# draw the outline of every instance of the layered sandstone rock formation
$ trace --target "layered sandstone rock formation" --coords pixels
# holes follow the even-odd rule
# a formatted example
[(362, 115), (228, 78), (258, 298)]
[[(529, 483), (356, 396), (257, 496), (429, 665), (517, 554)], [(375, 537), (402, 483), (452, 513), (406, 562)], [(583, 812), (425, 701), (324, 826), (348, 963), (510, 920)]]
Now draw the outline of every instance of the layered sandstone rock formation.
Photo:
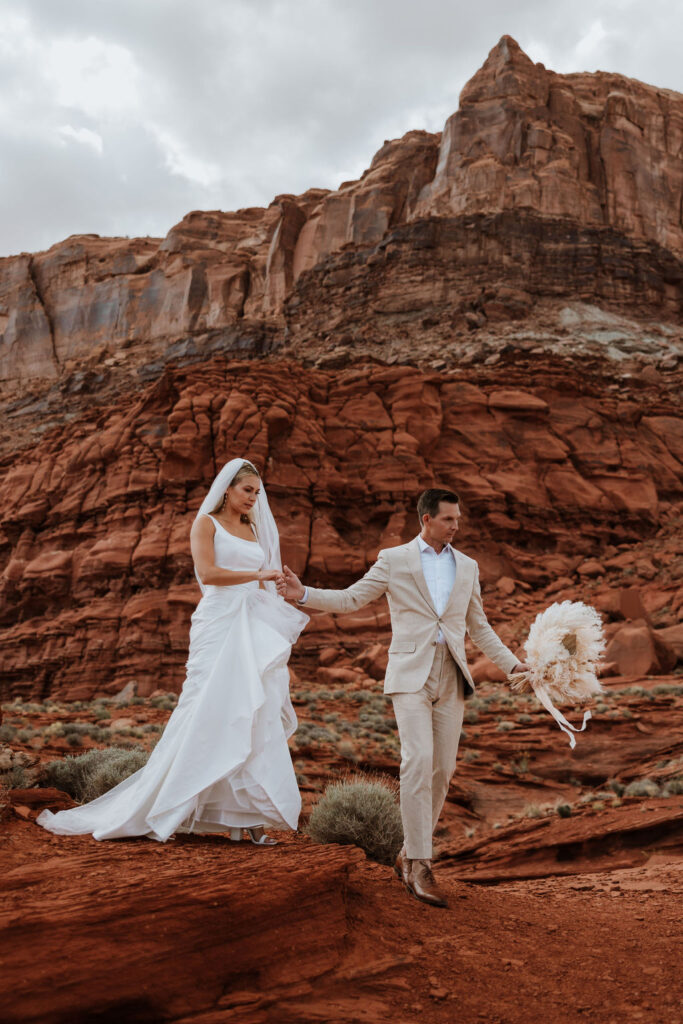
[[(239, 452), (260, 465), (281, 526), (285, 557), (311, 581), (341, 586), (361, 574), (381, 547), (413, 536), (415, 493), (436, 482), (458, 489), (469, 520), (461, 546), (480, 560), (485, 583), (509, 582), (490, 597), (499, 614), (524, 591), (559, 586), (587, 597), (595, 582), (608, 591), (638, 581), (667, 595), (655, 627), (675, 627), (681, 607), (675, 528), (683, 487), (683, 428), (679, 408), (683, 232), (680, 215), (683, 97), (614, 75), (555, 75), (532, 62), (505, 36), (466, 88), (442, 135), (414, 131), (382, 147), (359, 182), (275, 199), (267, 209), (190, 213), (162, 240), (73, 237), (43, 253), (0, 259), (0, 615), (4, 694), (83, 696), (114, 691), (135, 678), (143, 692), (182, 684), (189, 615), (197, 599), (187, 543), (191, 518), (218, 466)], [(344, 620), (316, 617), (301, 650), (383, 635), (387, 615), (380, 606)]]
[[(230, 454), (244, 451), (262, 468), (288, 563), (313, 583), (346, 586), (367, 569), (381, 547), (406, 541), (418, 531), (413, 504), (420, 488), (447, 483), (457, 484), (466, 516), (460, 546), (479, 560), (485, 586), (505, 576), (520, 588), (546, 588), (558, 580), (588, 596), (596, 581), (644, 579), (668, 597), (669, 613), (658, 625), (672, 625), (683, 599), (677, 574), (682, 550), (676, 538), (677, 508), (683, 488), (683, 438), (674, 395), (641, 381), (635, 401), (629, 382), (614, 392), (600, 372), (582, 374), (568, 384), (552, 364), (530, 356), (531, 361), (453, 373), (421, 372), (412, 367), (359, 364), (337, 372), (303, 368), (290, 360), (217, 362), (169, 371), (136, 393), (102, 390), (109, 402), (92, 411), (90, 396), (65, 396), (71, 422), (57, 422), (31, 449), (6, 460), (2, 494), (1, 652), (5, 693), (79, 698), (114, 692), (134, 678), (143, 692), (182, 684), (189, 615), (198, 598), (188, 544), (190, 524), (217, 466)], [(384, 604), (339, 619), (338, 630), (356, 645), (385, 633), (388, 619)], [(340, 637), (330, 616), (316, 616), (307, 632), (303, 650)], [(17, 433), (33, 415), (30, 405), (25, 415), (14, 414)], [(651, 541), (646, 558), (642, 539), (667, 532), (671, 537)], [(507, 594), (492, 590), (493, 608)], [(526, 382), (534, 371), (539, 381), (532, 389)]]
[[(431, 327), (420, 320), (441, 317), (440, 345), (450, 340), (464, 312), (476, 314), (468, 326), (526, 317), (538, 298), (585, 297), (671, 318), (681, 311), (683, 97), (609, 73), (559, 75), (533, 64), (512, 39), (504, 37), (462, 92), (460, 106), (439, 136), (416, 130), (383, 146), (359, 181), (346, 183), (334, 192), (312, 189), (300, 196), (278, 196), (267, 209), (190, 213), (163, 239), (110, 239), (77, 235), (43, 253), (0, 259), (0, 378), (56, 376), (87, 359), (143, 346), (149, 354), (188, 337), (198, 345), (260, 352), (288, 337), (299, 339), (302, 352), (316, 338), (348, 334), (356, 349), (404, 330), (395, 315), (419, 314), (411, 336)], [(524, 295), (510, 294), (510, 285), (524, 285)]]

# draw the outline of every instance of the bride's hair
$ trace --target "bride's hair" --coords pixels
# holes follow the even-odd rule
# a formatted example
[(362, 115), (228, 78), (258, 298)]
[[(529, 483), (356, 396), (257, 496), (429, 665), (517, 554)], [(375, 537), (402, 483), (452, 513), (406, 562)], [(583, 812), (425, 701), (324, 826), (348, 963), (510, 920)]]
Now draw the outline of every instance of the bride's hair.
[[(238, 470), (228, 486), (228, 489), (236, 485), (241, 480), (249, 476), (254, 476), (260, 480), (259, 473), (253, 465), (247, 463)], [(225, 494), (211, 511), (211, 515), (220, 512), (224, 505), (226, 499)], [(252, 521), (252, 516), (245, 514), (241, 516), (241, 520), (248, 523)]]

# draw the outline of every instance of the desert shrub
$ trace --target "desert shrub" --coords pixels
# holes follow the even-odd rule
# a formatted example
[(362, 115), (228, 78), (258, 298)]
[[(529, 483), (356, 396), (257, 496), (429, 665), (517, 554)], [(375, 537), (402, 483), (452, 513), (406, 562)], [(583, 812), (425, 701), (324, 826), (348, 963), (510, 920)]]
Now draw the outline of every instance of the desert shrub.
[(572, 812), (571, 804), (563, 803), (558, 805), (556, 809), (558, 816), (563, 818), (567, 818), (571, 816)]
[(330, 784), (312, 811), (307, 831), (315, 842), (325, 844), (336, 843), (361, 847), (369, 858), (383, 864), (393, 864), (403, 842), (402, 821), (394, 784), (379, 777), (367, 776), (353, 776), (347, 780)]
[(464, 759), (466, 763), (471, 763), (480, 759), (480, 754), (478, 750), (470, 749), (466, 751), (465, 750)]
[(683, 777), (679, 776), (671, 779), (667, 782), (662, 792), (663, 796), (683, 795)]
[(529, 818), (535, 819), (543, 816), (543, 812), (541, 808), (537, 805), (528, 805), (524, 811), (524, 815)]
[(111, 719), (111, 713), (109, 709), (101, 705), (96, 705), (93, 710), (93, 713), (96, 720), (104, 720)]
[(110, 756), (93, 769), (87, 780), (84, 792), (84, 800), (88, 801), (93, 800), (116, 786), (145, 765), (149, 756), (145, 750), (133, 747), (129, 749), (106, 748)]
[(45, 772), (44, 785), (62, 790), (79, 802), (92, 800), (106, 792), (142, 767), (148, 759), (148, 753), (140, 748), (109, 747), (104, 749), (92, 750), (83, 754), (49, 762), (44, 766)]
[(502, 720), (498, 722), (497, 731), (502, 732), (509, 732), (515, 728), (515, 723), (511, 721)]
[(517, 715), (516, 720), (519, 724), (531, 724), (534, 720), (533, 716), (526, 713), (521, 713)]
[(624, 796), (643, 797), (656, 797), (660, 794), (659, 786), (652, 780), (646, 778), (641, 780), (637, 780), (627, 785), (624, 791)]
[(319, 743), (329, 742), (332, 738), (332, 733), (325, 727), (306, 722), (300, 724), (296, 734), (297, 743), (302, 744), (313, 742), (321, 742)]
[(83, 745), (82, 736), (77, 733), (69, 732), (71, 733), (67, 733), (65, 738), (67, 743), (72, 747), (79, 746)]
[(465, 710), (464, 715), (464, 721), (468, 724), (476, 724), (479, 720), (479, 716), (478, 712), (476, 708), (470, 707)]
[(21, 789), (28, 788), (29, 780), (25, 768), (20, 765), (14, 765), (2, 774), (0, 778), (0, 784), (9, 789)]
[(607, 781), (607, 784), (612, 791), (616, 796), (621, 797), (624, 793), (625, 789), (625, 785), (616, 780), (612, 779)]
[(344, 758), (349, 759), (354, 759), (356, 756), (356, 750), (354, 745), (350, 740), (345, 740), (340, 742), (337, 749), (339, 755)]
[(8, 723), (6, 723), (0, 726), (0, 742), (11, 743), (14, 739), (16, 731), (15, 727)]
[(169, 694), (159, 697), (151, 698), (150, 703), (153, 707), (164, 710), (174, 710), (178, 699), (174, 696)]

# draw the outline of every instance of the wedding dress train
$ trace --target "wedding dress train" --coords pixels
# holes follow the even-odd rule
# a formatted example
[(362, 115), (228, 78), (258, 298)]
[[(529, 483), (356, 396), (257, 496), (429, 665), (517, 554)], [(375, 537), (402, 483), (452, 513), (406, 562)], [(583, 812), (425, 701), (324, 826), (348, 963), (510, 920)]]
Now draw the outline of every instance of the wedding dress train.
[[(309, 618), (255, 581), (233, 586), (207, 586), (191, 620), (187, 674), (177, 705), (146, 765), (108, 792), (87, 804), (57, 813), (42, 811), (36, 822), (57, 835), (91, 834), (99, 840), (142, 835), (164, 842), (175, 832), (220, 831), (261, 825), (295, 829), (302, 806), (287, 741), (297, 725), (289, 694), (288, 660), (292, 646)], [(264, 565), (264, 552), (260, 544), (234, 536), (213, 519), (216, 529), (214, 539), (215, 565), (236, 571), (256, 571)]]

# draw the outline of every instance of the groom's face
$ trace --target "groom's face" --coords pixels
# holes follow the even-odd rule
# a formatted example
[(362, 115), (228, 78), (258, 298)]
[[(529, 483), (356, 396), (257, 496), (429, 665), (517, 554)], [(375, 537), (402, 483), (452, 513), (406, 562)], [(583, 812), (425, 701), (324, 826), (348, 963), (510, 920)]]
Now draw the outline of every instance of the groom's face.
[(441, 501), (439, 505), (438, 513), (432, 517), (427, 514), (423, 517), (423, 523), (431, 540), (444, 544), (451, 543), (459, 528), (460, 511), (459, 504)]

